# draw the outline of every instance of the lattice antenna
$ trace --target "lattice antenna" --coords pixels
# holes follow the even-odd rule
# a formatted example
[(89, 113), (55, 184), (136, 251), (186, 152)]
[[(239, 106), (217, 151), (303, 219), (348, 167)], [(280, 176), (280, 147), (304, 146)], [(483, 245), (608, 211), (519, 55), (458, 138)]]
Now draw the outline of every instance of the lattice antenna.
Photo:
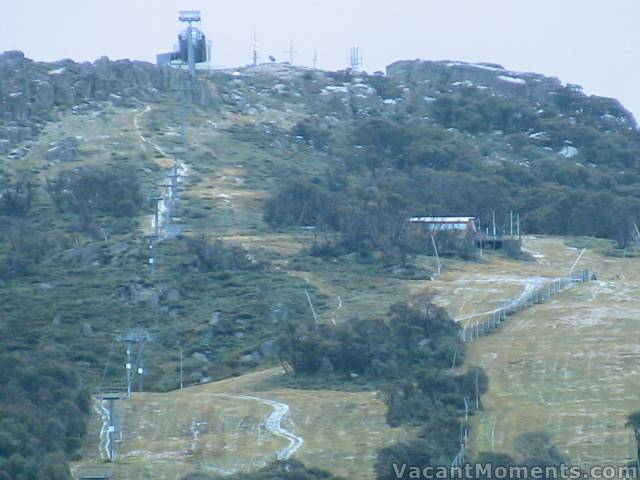
[(253, 66), (257, 66), (259, 62), (260, 54), (260, 44), (258, 43), (256, 34), (255, 31), (252, 35), (252, 64)]
[(284, 53), (288, 55), (289, 59), (289, 62), (292, 66), (294, 63), (294, 56), (300, 53), (295, 50), (293, 41), (292, 41), (288, 50), (287, 49)]
[(348, 62), (349, 68), (353, 71), (359, 71), (361, 66), (362, 66), (363, 62), (362, 56), (360, 54), (359, 47), (352, 47), (349, 51)]

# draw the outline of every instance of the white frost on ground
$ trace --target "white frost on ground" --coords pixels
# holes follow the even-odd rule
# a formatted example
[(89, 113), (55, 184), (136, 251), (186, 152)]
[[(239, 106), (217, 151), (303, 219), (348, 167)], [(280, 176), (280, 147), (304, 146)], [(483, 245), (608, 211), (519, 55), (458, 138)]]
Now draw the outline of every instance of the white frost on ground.
[(101, 458), (104, 460), (108, 460), (110, 455), (110, 447), (109, 443), (110, 441), (108, 433), (108, 429), (110, 422), (110, 415), (108, 410), (105, 406), (103, 401), (99, 401), (94, 407), (95, 410), (102, 420), (102, 424), (101, 429), (99, 435), (100, 440), (99, 444), (101, 448), (99, 448)]
[(515, 84), (526, 85), (527, 82), (523, 79), (504, 75), (500, 75), (496, 77), (499, 80)]
[(265, 421), (265, 429), (275, 436), (283, 438), (289, 441), (289, 445), (279, 450), (276, 455), (278, 460), (288, 460), (304, 443), (304, 439), (298, 436), (286, 429), (282, 427), (282, 420), (289, 412), (290, 408), (287, 404), (274, 400), (247, 395), (216, 394), (218, 395), (243, 400), (250, 400), (259, 402), (263, 404), (271, 406), (274, 410)]
[[(143, 150), (145, 150), (145, 144), (149, 145), (159, 153), (165, 157), (171, 157), (166, 151), (156, 143), (144, 136), (139, 124), (139, 117), (151, 110), (150, 106), (146, 105), (144, 110), (140, 111), (134, 115), (133, 123), (140, 139)], [(168, 201), (171, 201), (170, 193), (164, 193), (163, 198), (158, 201), (158, 231), (161, 232), (168, 219), (169, 211)], [(182, 178), (189, 175), (189, 165), (181, 161), (178, 163), (176, 183), (180, 184)], [(150, 215), (149, 231), (154, 232), (156, 228), (155, 221), (155, 215)], [(163, 182), (168, 185), (172, 183), (172, 175), (168, 175)]]

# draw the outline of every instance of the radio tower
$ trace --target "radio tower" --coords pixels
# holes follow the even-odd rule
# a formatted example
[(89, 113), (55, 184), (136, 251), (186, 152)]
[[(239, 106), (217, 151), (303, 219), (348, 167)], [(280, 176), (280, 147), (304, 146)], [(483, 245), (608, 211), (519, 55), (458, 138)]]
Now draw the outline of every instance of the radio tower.
[(350, 69), (355, 72), (359, 70), (362, 65), (362, 58), (359, 52), (359, 46), (350, 48), (348, 61)]
[(292, 66), (294, 62), (294, 56), (299, 53), (294, 49), (294, 45), (292, 41), (289, 48), (287, 51), (283, 52), (289, 55), (289, 62)]
[(257, 66), (259, 61), (259, 44), (257, 41), (255, 31), (252, 36), (252, 64), (253, 66)]

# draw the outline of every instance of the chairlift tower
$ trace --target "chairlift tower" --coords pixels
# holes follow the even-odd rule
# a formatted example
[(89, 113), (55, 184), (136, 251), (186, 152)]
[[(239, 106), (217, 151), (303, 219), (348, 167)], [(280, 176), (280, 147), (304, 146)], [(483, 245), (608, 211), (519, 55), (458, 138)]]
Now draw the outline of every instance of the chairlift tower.
[[(113, 338), (118, 342), (126, 343), (126, 351), (127, 359), (125, 364), (127, 379), (127, 395), (131, 394), (133, 379), (133, 375), (137, 374), (139, 378), (139, 391), (142, 392), (144, 387), (144, 382), (143, 378), (145, 373), (144, 366), (144, 341), (152, 341), (152, 336), (145, 330), (130, 329), (125, 331), (116, 331)], [(138, 345), (138, 349), (135, 370), (132, 359), (133, 351), (133, 347), (136, 342)]]
[[(107, 453), (108, 460), (111, 462), (115, 461), (117, 457), (117, 433), (116, 410), (116, 401), (127, 399), (129, 396), (128, 392), (123, 388), (117, 387), (103, 387), (96, 389), (95, 394), (102, 402), (108, 402), (108, 411), (107, 440), (105, 446)], [(92, 477), (90, 476), (86, 478), (110, 478), (108, 477)]]
[(194, 42), (194, 30), (193, 23), (197, 23), (201, 21), (200, 11), (190, 10), (179, 11), (179, 19), (180, 21), (188, 24), (186, 31), (186, 37), (188, 53), (188, 58), (187, 56), (189, 74), (193, 77), (195, 76), (195, 67)]

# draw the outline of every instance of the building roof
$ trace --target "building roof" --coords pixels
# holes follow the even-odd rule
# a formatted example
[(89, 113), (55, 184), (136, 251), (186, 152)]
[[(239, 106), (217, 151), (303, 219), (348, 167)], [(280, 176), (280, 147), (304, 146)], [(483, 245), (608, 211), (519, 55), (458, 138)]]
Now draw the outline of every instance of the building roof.
[(449, 223), (468, 223), (476, 219), (474, 217), (412, 217), (408, 220), (411, 222), (422, 223), (440, 223), (444, 224)]

